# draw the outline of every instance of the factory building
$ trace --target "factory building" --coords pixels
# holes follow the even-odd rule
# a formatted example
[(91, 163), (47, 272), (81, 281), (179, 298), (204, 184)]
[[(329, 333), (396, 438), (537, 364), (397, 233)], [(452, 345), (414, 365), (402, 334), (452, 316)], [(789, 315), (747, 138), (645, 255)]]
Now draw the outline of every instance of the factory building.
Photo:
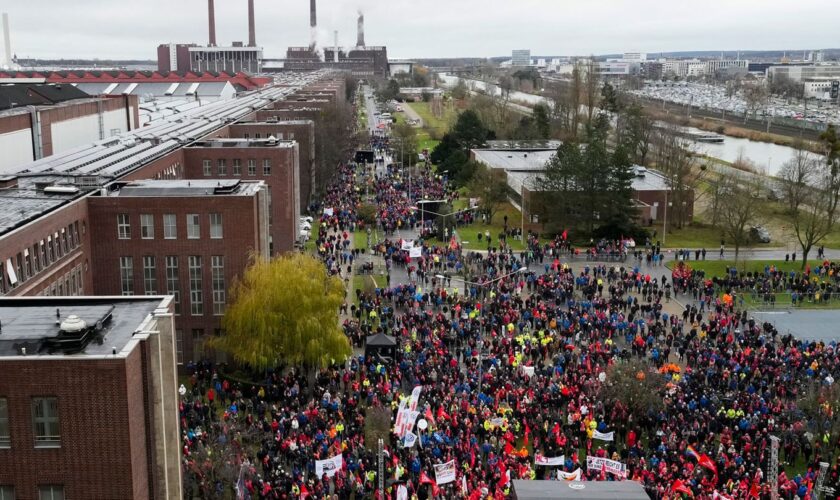
[[(222, 293), (245, 268), (250, 252), (268, 256), (292, 250), (297, 240), (298, 218), (303, 206), (301, 188), (314, 159), (319, 108), (344, 98), (343, 76), (325, 72), (281, 75), (275, 84), (227, 101), (220, 101), (151, 122), (148, 126), (81, 146), (3, 171), (0, 185), (0, 296), (35, 296), (163, 293), (177, 297), (176, 334), (179, 363), (202, 358), (203, 338), (221, 328)], [(312, 112), (307, 122), (267, 123), (260, 113), (302, 113), (298, 110), (272, 109), (288, 98)]]
[(254, 74), (262, 72), (263, 49), (256, 44), (256, 37), (254, 0), (248, 0), (248, 41), (247, 45), (242, 42), (233, 42), (228, 46), (218, 46), (216, 42), (216, 32), (214, 0), (208, 0), (208, 44), (204, 46), (189, 44), (168, 43), (159, 45), (157, 50), (158, 62), (158, 71), (226, 72), (232, 74), (242, 72)]
[(139, 297), (105, 297), (31, 297), (0, 300), (0, 373), (0, 420), (7, 425), (0, 426), (0, 492), (4, 498), (35, 499), (91, 498), (182, 499), (181, 456), (175, 352), (175, 325), (172, 298), (159, 296)]
[[(38, 83), (8, 84), (0, 86), (0, 108), (7, 108), (0, 111), (0, 159), (0, 174), (16, 167), (50, 155), (64, 152), (83, 144), (121, 134), (138, 128), (139, 118), (138, 97), (128, 95), (111, 98), (93, 97), (70, 85)], [(4, 78), (8, 81), (16, 81), (18, 78)], [(5, 77), (0, 71), (0, 79)]]

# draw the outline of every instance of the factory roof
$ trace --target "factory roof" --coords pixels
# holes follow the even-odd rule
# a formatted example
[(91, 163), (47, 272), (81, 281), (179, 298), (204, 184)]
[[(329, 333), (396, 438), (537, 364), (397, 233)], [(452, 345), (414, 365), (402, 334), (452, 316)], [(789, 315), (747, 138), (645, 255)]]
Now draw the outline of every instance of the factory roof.
[(200, 179), (202, 180), (143, 180), (126, 183), (115, 183), (107, 196), (116, 197), (194, 197), (217, 196), (251, 196), (258, 192), (264, 185), (264, 181), (256, 181), (252, 182), (235, 180)]
[[(328, 75), (329, 71), (282, 75), (277, 80), (282, 84), (246, 93), (234, 99), (223, 100), (162, 117), (139, 129), (69, 150), (32, 162), (0, 170), (0, 174), (11, 188), (0, 189), (0, 236), (21, 227), (73, 200), (86, 194), (182, 147), (192, 144), (227, 125), (288, 95), (294, 93), (297, 89)], [(273, 147), (292, 147), (290, 141), (278, 141)]]
[(644, 488), (638, 481), (589, 481), (585, 482), (575, 481), (521, 480), (512, 480), (512, 496), (518, 500), (552, 500), (556, 499), (619, 500), (645, 500), (649, 498)]
[[(71, 358), (75, 357), (119, 355), (129, 352), (132, 347), (131, 341), (137, 333), (148, 331), (150, 325), (147, 320), (160, 308), (168, 308), (169, 297), (155, 296), (137, 297), (42, 297), (10, 298), (0, 299), (0, 358), (25, 356), (32, 359), (62, 357)], [(69, 318), (75, 315), (79, 320)]]
[(493, 140), (486, 141), (486, 145), (483, 149), (505, 151), (503, 150), (526, 151), (530, 151), (549, 150), (554, 151), (562, 145), (562, 141), (556, 140)]
[[(540, 175), (545, 171), (546, 165), (554, 154), (554, 150), (525, 151), (472, 149), (476, 160), (491, 168), (506, 171), (509, 186), (516, 192), (520, 192), (523, 186), (527, 189), (532, 190), (538, 189)], [(659, 172), (638, 166), (632, 166), (634, 176), (632, 182), (632, 189), (637, 192), (644, 191), (663, 191), (669, 189), (666, 178)]]
[(284, 140), (279, 140), (273, 137), (259, 139), (251, 138), (247, 139), (243, 138), (215, 138), (194, 143), (189, 146), (191, 148), (216, 147), (264, 148), (292, 148), (296, 145), (296, 141)]
[(252, 76), (242, 72), (235, 73), (206, 71), (201, 72), (183, 71), (160, 72), (156, 71), (88, 71), (84, 70), (74, 71), (6, 71), (0, 70), (0, 81), (12, 82), (16, 79), (41, 80), (47, 83), (106, 83), (201, 82), (224, 82), (228, 81), (232, 84), (239, 85), (248, 90), (254, 89), (265, 85), (271, 82), (271, 78), (267, 77)]
[(158, 97), (167, 96), (184, 97), (188, 96), (213, 97), (221, 97), (226, 89), (235, 86), (228, 81), (220, 82), (202, 82), (126, 83), (108, 82), (98, 83), (83, 83), (73, 84), (80, 90), (92, 95), (121, 95), (154, 96)]

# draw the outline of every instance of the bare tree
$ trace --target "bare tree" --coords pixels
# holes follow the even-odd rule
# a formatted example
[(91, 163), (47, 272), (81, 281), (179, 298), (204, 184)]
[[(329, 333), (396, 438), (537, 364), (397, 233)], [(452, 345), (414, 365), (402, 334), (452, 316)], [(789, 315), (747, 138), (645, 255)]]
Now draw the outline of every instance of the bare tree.
[(763, 84), (754, 83), (743, 88), (743, 96), (745, 100), (748, 113), (745, 113), (745, 117), (744, 124), (747, 120), (748, 114), (751, 114), (754, 119), (758, 111), (764, 108), (768, 101), (769, 93), (767, 89)]
[(749, 243), (751, 227), (758, 223), (758, 219), (760, 215), (760, 203), (757, 203), (763, 192), (763, 186), (760, 178), (756, 176), (742, 177), (735, 171), (728, 170), (720, 175), (721, 188), (726, 197), (726, 201), (720, 208), (720, 228), (726, 238), (735, 248), (735, 261), (737, 262), (740, 250)]
[(664, 176), (669, 192), (669, 201), (672, 207), (669, 211), (669, 220), (678, 228), (689, 222), (688, 217), (694, 201), (692, 195), (700, 178), (694, 155), (686, 148), (676, 127), (671, 126), (660, 130), (655, 139), (655, 166)]
[(821, 242), (833, 229), (836, 220), (838, 201), (840, 197), (840, 174), (810, 153), (799, 142), (796, 155), (785, 165), (780, 173), (779, 185), (783, 199), (791, 216), (793, 229), (802, 250), (802, 267), (806, 265), (810, 250)]
[(601, 86), (600, 85), (600, 76), (598, 63), (591, 59), (586, 63), (586, 72), (583, 90), (583, 99), (587, 114), (587, 124), (591, 126), (595, 112), (598, 106)]

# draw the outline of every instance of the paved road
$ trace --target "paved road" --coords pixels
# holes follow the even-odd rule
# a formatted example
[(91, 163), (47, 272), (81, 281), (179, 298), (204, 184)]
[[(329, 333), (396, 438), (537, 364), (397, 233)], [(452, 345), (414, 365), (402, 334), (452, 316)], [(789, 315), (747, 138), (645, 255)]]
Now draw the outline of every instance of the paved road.
[(375, 100), (372, 89), (368, 86), (363, 86), (363, 93), (365, 97), (365, 106), (368, 123), (368, 127), (371, 133), (372, 133), (378, 130), (378, 126), (380, 122), (380, 117), (376, 115), (377, 111)]

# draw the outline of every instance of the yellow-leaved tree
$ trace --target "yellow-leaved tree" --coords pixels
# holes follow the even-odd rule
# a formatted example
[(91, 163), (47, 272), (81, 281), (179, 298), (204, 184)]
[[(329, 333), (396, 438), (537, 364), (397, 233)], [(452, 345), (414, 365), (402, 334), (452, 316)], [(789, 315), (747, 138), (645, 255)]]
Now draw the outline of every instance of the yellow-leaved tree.
[(344, 297), (344, 288), (339, 278), (328, 275), (322, 263), (310, 255), (294, 253), (267, 261), (257, 259), (231, 287), (231, 300), (222, 322), (225, 334), (211, 340), (211, 346), (229, 353), (238, 362), (260, 371), (283, 364), (305, 368), (314, 376), (315, 371), (334, 362), (344, 362), (352, 352), (350, 345), (338, 322), (338, 311)]

